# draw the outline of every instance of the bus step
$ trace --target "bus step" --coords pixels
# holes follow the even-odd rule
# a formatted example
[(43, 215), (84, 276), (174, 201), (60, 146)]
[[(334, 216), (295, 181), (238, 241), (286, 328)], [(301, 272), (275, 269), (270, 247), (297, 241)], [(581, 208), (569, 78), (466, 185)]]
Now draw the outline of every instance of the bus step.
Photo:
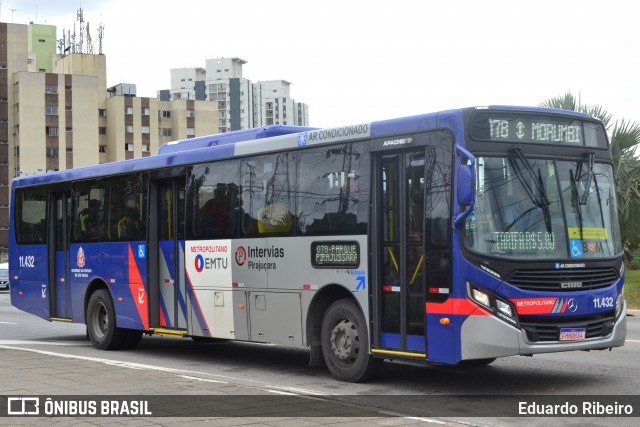
[(424, 353), (415, 353), (411, 352), (397, 351), (378, 349), (371, 349), (371, 352), (375, 354), (391, 356), (409, 357), (426, 359), (426, 354)]
[(154, 334), (161, 336), (185, 337), (187, 336), (187, 331), (183, 330), (164, 329), (162, 328), (150, 328), (150, 331)]

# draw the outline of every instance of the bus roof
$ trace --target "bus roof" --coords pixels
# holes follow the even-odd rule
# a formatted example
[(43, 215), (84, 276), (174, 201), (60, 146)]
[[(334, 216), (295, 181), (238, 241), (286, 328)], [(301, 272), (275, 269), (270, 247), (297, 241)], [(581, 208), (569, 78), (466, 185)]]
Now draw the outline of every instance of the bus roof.
[(227, 133), (211, 135), (175, 141), (164, 144), (159, 147), (157, 154), (165, 154), (194, 149), (210, 147), (248, 140), (261, 139), (281, 135), (318, 129), (313, 127), (278, 125), (228, 132)]
[(376, 137), (414, 132), (430, 128), (449, 126), (457, 126), (456, 131), (463, 132), (461, 121), (454, 118), (461, 117), (464, 111), (499, 110), (509, 110), (526, 112), (560, 114), (575, 116), (581, 118), (591, 118), (587, 115), (571, 111), (538, 107), (492, 106), (450, 110), (333, 128), (321, 128), (290, 126), (271, 126), (213, 135), (178, 141), (162, 145), (156, 155), (140, 158), (14, 178), (12, 185), (17, 187), (86, 179), (192, 164), (237, 156), (254, 154), (352, 139)]

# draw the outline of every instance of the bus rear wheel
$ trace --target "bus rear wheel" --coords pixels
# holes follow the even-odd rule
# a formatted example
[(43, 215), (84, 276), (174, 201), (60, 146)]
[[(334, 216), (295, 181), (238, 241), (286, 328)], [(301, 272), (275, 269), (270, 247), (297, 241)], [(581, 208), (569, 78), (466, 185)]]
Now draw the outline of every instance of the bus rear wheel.
[(88, 333), (94, 347), (103, 350), (112, 350), (122, 348), (128, 337), (127, 330), (116, 327), (114, 306), (108, 291), (104, 289), (99, 289), (92, 294), (89, 300), (87, 308), (87, 327)]
[(347, 382), (360, 382), (372, 379), (379, 371), (383, 361), (372, 357), (369, 353), (369, 342), (365, 319), (355, 302), (349, 299), (342, 299), (335, 302), (329, 307), (324, 316), (321, 329), (321, 340), (323, 357), (331, 373), (336, 379)]
[(143, 333), (144, 332), (140, 330), (126, 329), (126, 336), (123, 343), (122, 348), (125, 349), (129, 349), (137, 347), (140, 343), (142, 338)]

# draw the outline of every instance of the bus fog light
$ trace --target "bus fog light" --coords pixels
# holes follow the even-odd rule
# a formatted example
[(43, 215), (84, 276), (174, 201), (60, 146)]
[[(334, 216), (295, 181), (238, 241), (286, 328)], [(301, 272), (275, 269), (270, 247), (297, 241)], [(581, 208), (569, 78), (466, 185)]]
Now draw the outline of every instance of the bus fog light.
[(500, 300), (496, 299), (496, 303), (498, 311), (509, 317), (514, 318), (512, 309), (510, 305)]
[(490, 300), (489, 296), (485, 293), (477, 289), (472, 289), (472, 296), (475, 301), (482, 305), (486, 307), (490, 307)]

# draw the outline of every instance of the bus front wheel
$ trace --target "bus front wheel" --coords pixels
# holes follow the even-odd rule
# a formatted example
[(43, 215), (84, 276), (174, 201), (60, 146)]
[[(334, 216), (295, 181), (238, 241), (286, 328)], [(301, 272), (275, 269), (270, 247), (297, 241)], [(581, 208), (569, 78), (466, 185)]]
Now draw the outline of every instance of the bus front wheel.
[(104, 289), (99, 289), (92, 294), (89, 300), (87, 311), (87, 327), (88, 333), (94, 347), (103, 350), (111, 350), (121, 348), (127, 339), (127, 330), (116, 327), (114, 306), (108, 291)]
[(339, 380), (349, 382), (358, 382), (370, 380), (378, 373), (383, 361), (372, 357), (369, 353), (369, 342), (365, 319), (355, 302), (349, 299), (342, 299), (335, 302), (329, 307), (324, 316), (321, 329), (321, 340), (323, 357), (332, 375)]
[(487, 366), (496, 360), (496, 358), (485, 358), (483, 359), (474, 359), (464, 360), (455, 365), (464, 368), (471, 368)]

